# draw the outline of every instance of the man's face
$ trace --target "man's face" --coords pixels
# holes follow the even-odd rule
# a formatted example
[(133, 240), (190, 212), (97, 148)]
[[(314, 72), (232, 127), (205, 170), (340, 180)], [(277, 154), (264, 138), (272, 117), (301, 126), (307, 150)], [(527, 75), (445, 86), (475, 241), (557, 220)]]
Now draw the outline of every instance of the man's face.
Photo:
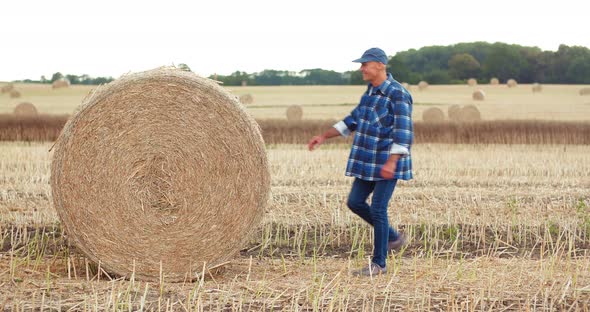
[(376, 79), (381, 71), (383, 70), (384, 64), (383, 64), (379, 62), (372, 61), (368, 62), (365, 62), (361, 63), (360, 71), (362, 72), (364, 82), (365, 81), (372, 81)]

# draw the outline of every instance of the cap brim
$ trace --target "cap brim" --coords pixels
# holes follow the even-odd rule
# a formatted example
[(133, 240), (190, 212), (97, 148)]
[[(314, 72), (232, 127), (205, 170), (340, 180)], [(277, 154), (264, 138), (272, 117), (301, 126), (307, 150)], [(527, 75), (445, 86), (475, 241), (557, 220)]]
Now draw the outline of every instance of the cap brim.
[(354, 60), (351, 62), (362, 63), (370, 61), (369, 59), (365, 58), (361, 58)]

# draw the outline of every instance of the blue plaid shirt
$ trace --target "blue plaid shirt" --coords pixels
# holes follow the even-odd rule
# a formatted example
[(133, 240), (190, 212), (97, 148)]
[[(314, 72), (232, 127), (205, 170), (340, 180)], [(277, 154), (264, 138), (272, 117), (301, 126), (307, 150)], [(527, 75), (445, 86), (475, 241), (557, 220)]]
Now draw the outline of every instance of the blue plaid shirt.
[(391, 154), (402, 154), (397, 163), (394, 179), (410, 180), (413, 176), (410, 150), (413, 139), (412, 107), (413, 101), (410, 93), (388, 73), (388, 78), (376, 88), (369, 84), (367, 90), (363, 95), (359, 104), (348, 116), (334, 126), (343, 136), (347, 136), (352, 132), (356, 130), (347, 166), (346, 175), (370, 181), (385, 180), (381, 177), (380, 170)]

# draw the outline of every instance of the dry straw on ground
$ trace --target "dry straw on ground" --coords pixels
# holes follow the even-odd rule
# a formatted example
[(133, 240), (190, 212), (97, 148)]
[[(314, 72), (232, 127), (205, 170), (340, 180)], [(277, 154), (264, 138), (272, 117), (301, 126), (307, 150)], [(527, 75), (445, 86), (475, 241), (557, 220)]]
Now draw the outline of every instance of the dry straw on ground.
[(75, 245), (91, 259), (112, 272), (145, 280), (158, 280), (179, 281), (226, 262), (233, 257), (260, 221), (269, 195), (270, 181), (266, 152), (259, 127), (234, 97), (214, 82), (179, 69), (162, 68), (124, 76), (107, 85), (100, 87), (86, 98), (64, 128), (54, 147), (54, 154), (51, 166), (51, 185), (54, 204), (66, 232)]
[(298, 121), (302, 119), (303, 113), (303, 108), (299, 105), (292, 105), (287, 108), (286, 113), (287, 120), (292, 121)]
[(1, 87), (1, 89), (0, 89), (2, 94), (7, 93), (13, 90), (14, 89), (14, 85), (11, 83), (9, 83)]
[(429, 85), (426, 81), (421, 81), (418, 83), (418, 87), (420, 91), (427, 89)]
[(467, 105), (463, 107), (462, 106), (460, 114), (460, 118), (462, 122), (467, 122), (480, 121), (481, 119), (481, 114), (477, 107), (473, 105)]
[(533, 93), (537, 93), (542, 92), (542, 85), (538, 83), (534, 83), (532, 87), (532, 91)]
[(444, 121), (445, 117), (444, 116), (444, 112), (439, 108), (436, 107), (432, 107), (427, 109), (423, 112), (422, 118), (424, 122), (437, 122)]
[(517, 85), (517, 81), (514, 79), (509, 79), (507, 82), (507, 86), (510, 88), (516, 87)]
[(70, 86), (70, 82), (68, 79), (62, 78), (61, 79), (55, 80), (52, 84), (52, 88), (55, 89), (62, 88), (66, 88)]
[(469, 86), (476, 86), (477, 84), (477, 80), (473, 78), (470, 78), (467, 83), (468, 83)]
[(583, 88), (579, 90), (579, 94), (582, 95), (590, 95), (590, 87), (585, 87), (587, 88)]
[(10, 91), (10, 98), (19, 98), (21, 97), (21, 93), (17, 90), (14, 89)]
[(448, 107), (448, 114), (449, 120), (454, 121), (460, 121), (461, 107), (460, 105), (455, 104)]
[(253, 102), (253, 96), (250, 94), (244, 94), (239, 97), (239, 101), (243, 104), (245, 105), (252, 104)]
[(18, 116), (34, 116), (38, 115), (38, 112), (36, 108), (32, 103), (26, 102), (22, 102), (16, 106), (14, 110), (14, 114)]
[(499, 79), (497, 78), (491, 78), (490, 80), (490, 84), (493, 85), (498, 85), (499, 83)]
[(483, 90), (477, 90), (472, 93), (472, 99), (475, 100), (481, 101), (485, 99), (485, 94)]

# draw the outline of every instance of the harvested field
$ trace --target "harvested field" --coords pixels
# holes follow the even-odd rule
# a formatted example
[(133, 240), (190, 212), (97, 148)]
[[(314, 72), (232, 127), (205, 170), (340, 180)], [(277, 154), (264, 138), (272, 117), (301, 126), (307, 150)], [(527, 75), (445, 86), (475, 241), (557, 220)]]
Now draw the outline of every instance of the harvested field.
[(590, 150), (589, 146), (519, 145), (465, 145), (419, 144), (413, 150), (416, 167), (416, 179), (408, 183), (400, 183), (390, 204), (390, 220), (411, 238), (407, 249), (389, 257), (389, 271), (385, 276), (364, 279), (351, 277), (349, 271), (365, 263), (371, 252), (371, 230), (347, 209), (345, 204), (351, 181), (343, 172), (348, 153), (348, 145), (327, 145), (309, 153), (304, 145), (279, 145), (268, 148), (271, 176), (271, 202), (257, 233), (237, 255), (219, 271), (205, 272), (197, 280), (178, 283), (159, 281), (148, 283), (122, 279), (85, 258), (69, 244), (52, 205), (49, 187), (49, 143), (0, 143), (1, 196), (0, 207), (0, 272), (0, 295), (4, 309), (81, 309), (248, 310), (370, 310), (381, 309), (442, 310), (498, 310), (503, 309), (582, 310), (590, 304), (590, 179)]

